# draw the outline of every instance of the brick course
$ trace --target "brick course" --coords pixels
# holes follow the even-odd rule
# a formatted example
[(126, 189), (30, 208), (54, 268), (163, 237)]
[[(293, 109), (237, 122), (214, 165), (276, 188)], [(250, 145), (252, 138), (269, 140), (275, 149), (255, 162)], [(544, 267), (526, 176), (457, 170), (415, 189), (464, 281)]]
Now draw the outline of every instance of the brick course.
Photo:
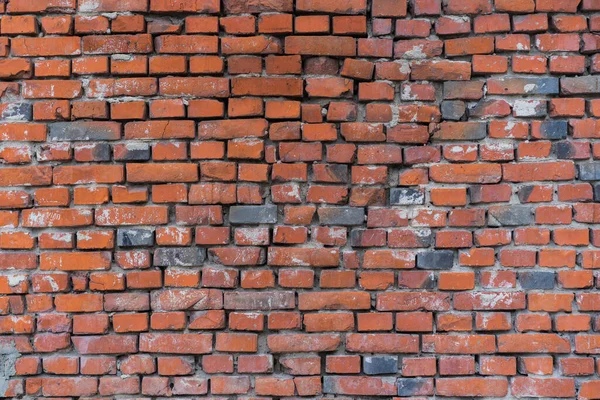
[(593, 270), (600, 268), (600, 146), (597, 119), (600, 115), (600, 1), (587, 0), (0, 0), (0, 362), (0, 398), (209, 398), (217, 399), (342, 398), (519, 397), (600, 399), (600, 331), (598, 281)]

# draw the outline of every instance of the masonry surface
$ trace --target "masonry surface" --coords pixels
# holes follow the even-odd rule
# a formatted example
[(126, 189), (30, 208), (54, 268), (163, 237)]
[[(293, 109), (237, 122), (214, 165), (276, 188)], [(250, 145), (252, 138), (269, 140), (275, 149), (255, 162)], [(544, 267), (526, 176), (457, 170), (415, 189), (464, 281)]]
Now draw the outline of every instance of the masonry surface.
[(600, 259), (600, 0), (0, 0), (0, 398), (109, 399), (192, 398), (230, 399), (505, 398), (522, 397), (600, 399), (600, 294), (597, 290)]

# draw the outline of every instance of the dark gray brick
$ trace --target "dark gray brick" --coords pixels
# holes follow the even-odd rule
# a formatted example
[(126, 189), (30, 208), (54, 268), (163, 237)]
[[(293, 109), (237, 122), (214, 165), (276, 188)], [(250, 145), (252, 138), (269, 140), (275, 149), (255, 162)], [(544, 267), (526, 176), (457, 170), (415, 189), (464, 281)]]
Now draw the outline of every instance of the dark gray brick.
[(567, 121), (563, 120), (548, 120), (542, 122), (539, 127), (539, 134), (542, 138), (551, 140), (555, 140), (566, 139), (568, 130), (568, 125)]
[(536, 78), (538, 79), (529, 78), (529, 80), (533, 81), (535, 80), (534, 84), (537, 86), (532, 90), (528, 90), (528, 86), (525, 86), (525, 92), (528, 94), (559, 94), (559, 79), (554, 77), (547, 77), (545, 78)]
[(360, 225), (364, 224), (365, 212), (363, 208), (355, 207), (324, 207), (318, 209), (319, 222), (323, 225), (341, 225), (343, 226)]
[(445, 120), (450, 120), (457, 121), (464, 117), (466, 109), (465, 102), (456, 100), (454, 101), (443, 101), (441, 104), (441, 108), (442, 118)]
[(95, 141), (102, 140), (116, 140), (120, 139), (121, 126), (119, 123), (107, 121), (95, 121), (91, 122), (81, 121), (75, 121), (71, 122), (61, 122), (48, 124), (49, 130), (48, 141), (86, 141), (91, 140)]
[(148, 247), (154, 245), (154, 231), (150, 229), (136, 228), (122, 228), (117, 230), (117, 245), (120, 247)]
[(331, 376), (324, 376), (323, 379), (323, 393), (335, 393), (336, 391), (336, 382), (335, 377)]
[(576, 147), (571, 142), (567, 141), (557, 142), (553, 145), (555, 155), (559, 159), (573, 159), (577, 154)]
[(460, 133), (460, 140), (479, 140), (484, 139), (487, 135), (487, 124), (484, 122), (467, 121), (463, 122), (444, 122), (438, 124), (437, 129), (433, 132), (432, 139), (437, 140), (457, 140), (457, 129)]
[(391, 188), (390, 191), (390, 205), (417, 205), (424, 204), (425, 197), (423, 191), (419, 189), (409, 188)]
[(537, 185), (527, 185), (520, 187), (518, 190), (518, 197), (520, 202), (523, 203), (527, 203), (536, 186)]
[(578, 164), (579, 175), (579, 179), (585, 181), (589, 181), (600, 180), (600, 162), (587, 162)]
[(95, 143), (94, 145), (93, 156), (95, 161), (110, 161), (111, 159), (111, 154), (112, 154), (110, 145), (107, 143)]
[(397, 373), (398, 367), (398, 356), (363, 356), (363, 370), (365, 374), (370, 375), (393, 374)]
[(233, 224), (268, 224), (277, 223), (277, 217), (278, 209), (276, 205), (265, 205), (261, 206), (231, 206), (229, 212), (229, 221)]
[(553, 272), (531, 271), (525, 271), (518, 274), (519, 281), (523, 289), (553, 289), (555, 281), (555, 275)]
[(488, 226), (508, 226), (529, 225), (534, 224), (534, 215), (530, 206), (493, 206), (488, 209)]
[(25, 103), (9, 103), (2, 110), (0, 114), (0, 119), (5, 120), (2, 122), (17, 121), (30, 121), (33, 119), (32, 110), (32, 105)]
[(564, 77), (560, 79), (561, 93), (564, 94), (587, 94), (600, 93), (600, 76), (581, 76), (577, 77)]
[(206, 249), (202, 248), (157, 248), (154, 253), (154, 266), (160, 267), (173, 266), (181, 266), (186, 267), (201, 266), (206, 258)]
[(425, 396), (433, 394), (433, 379), (429, 378), (400, 378), (397, 380), (398, 394), (400, 396)]
[(600, 201), (600, 183), (597, 183), (593, 185), (593, 195), (594, 201)]
[(417, 255), (417, 268), (424, 269), (452, 269), (454, 262), (454, 252), (450, 250), (436, 250), (419, 253)]

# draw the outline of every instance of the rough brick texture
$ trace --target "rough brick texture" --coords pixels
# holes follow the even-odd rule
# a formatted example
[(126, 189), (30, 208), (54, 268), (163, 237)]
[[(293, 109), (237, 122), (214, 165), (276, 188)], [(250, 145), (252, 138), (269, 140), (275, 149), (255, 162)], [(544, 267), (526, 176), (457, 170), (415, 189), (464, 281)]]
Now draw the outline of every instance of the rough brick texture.
[(600, 293), (596, 269), (600, 269), (600, 27), (600, 0), (0, 0), (0, 398), (96, 399), (207, 398), (215, 399), (370, 398), (565, 398), (600, 399)]

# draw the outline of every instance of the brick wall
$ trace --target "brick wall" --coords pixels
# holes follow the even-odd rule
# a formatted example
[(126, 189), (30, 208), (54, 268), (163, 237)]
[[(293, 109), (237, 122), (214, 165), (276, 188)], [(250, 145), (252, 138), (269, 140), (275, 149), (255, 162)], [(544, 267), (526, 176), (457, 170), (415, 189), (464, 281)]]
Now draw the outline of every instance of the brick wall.
[(600, 354), (600, 301), (594, 269), (600, 268), (600, 183), (600, 128), (596, 121), (600, 114), (600, 0), (69, 0), (0, 0), (0, 286), (0, 395), (15, 398), (106, 398), (195, 397), (258, 399), (343, 397), (535, 397), (600, 398), (596, 355)]

